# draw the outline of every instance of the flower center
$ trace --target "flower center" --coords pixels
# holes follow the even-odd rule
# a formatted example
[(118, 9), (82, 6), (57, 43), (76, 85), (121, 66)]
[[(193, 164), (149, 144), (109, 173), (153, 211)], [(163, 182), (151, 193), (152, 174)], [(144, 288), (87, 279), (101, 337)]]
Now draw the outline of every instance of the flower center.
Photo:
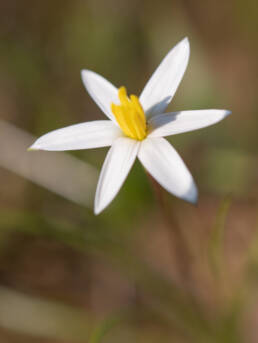
[(111, 109), (121, 129), (125, 135), (131, 138), (142, 141), (146, 137), (147, 133), (146, 120), (144, 112), (142, 107), (137, 96), (133, 95), (130, 95), (130, 98), (128, 98), (126, 88), (121, 86), (118, 91), (119, 100), (121, 104), (117, 105), (113, 103), (111, 105)]

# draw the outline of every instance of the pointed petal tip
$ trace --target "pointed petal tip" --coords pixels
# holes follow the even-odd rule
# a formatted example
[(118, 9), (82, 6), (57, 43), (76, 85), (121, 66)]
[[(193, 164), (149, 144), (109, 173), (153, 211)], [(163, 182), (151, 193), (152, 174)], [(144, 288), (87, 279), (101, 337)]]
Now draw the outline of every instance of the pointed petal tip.
[(35, 143), (32, 145), (28, 148), (27, 147), (27, 151), (36, 151), (40, 149), (35, 145)]
[(190, 50), (190, 42), (188, 37), (187, 36), (185, 37), (177, 43), (175, 47), (181, 48), (182, 50), (186, 50), (187, 54), (188, 52), (188, 56), (189, 58)]
[(94, 206), (94, 210), (93, 208), (94, 214), (95, 216), (96, 214), (96, 216), (100, 214), (107, 208), (110, 203), (104, 204), (96, 200), (98, 199), (95, 197)]
[(178, 44), (178, 45), (182, 45), (183, 46), (187, 49), (190, 50), (190, 42), (188, 37), (187, 36), (181, 40)]
[(196, 195), (192, 198), (188, 198), (188, 202), (192, 204), (193, 205), (197, 206), (198, 204), (198, 193), (196, 193)]
[(224, 109), (220, 110), (217, 111), (220, 111), (223, 116), (221, 119), (223, 119), (227, 117), (228, 115), (232, 114), (232, 111)]
[(101, 210), (96, 208), (94, 208), (94, 215), (96, 216), (100, 214), (101, 212)]
[(184, 42), (187, 44), (190, 44), (188, 36), (187, 36), (181, 41)]
[(100, 202), (97, 202), (96, 196), (95, 198), (93, 211), (95, 216), (99, 215), (99, 214), (106, 208), (102, 206), (102, 208), (99, 203)]
[(80, 73), (83, 74), (87, 73), (88, 72), (92, 72), (90, 70), (86, 69), (81, 69)]
[(89, 81), (88, 80), (88, 77), (92, 76), (97, 75), (96, 73), (91, 70), (87, 69), (82, 69), (80, 72), (82, 81), (85, 82)]
[(182, 199), (194, 205), (197, 205), (198, 201), (198, 190), (194, 182), (191, 186), (191, 187), (187, 193), (182, 196)]
[(197, 196), (193, 198), (185, 197), (181, 198), (190, 204), (196, 206), (197, 206), (198, 202), (198, 194)]
[(83, 79), (87, 76), (88, 72), (90, 72), (90, 71), (86, 69), (82, 69), (80, 72), (82, 80)]

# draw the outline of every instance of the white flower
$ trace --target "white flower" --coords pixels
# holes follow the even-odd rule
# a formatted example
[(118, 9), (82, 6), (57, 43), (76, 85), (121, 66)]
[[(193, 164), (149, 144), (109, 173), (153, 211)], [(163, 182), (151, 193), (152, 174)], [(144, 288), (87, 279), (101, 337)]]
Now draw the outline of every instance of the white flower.
[(197, 201), (198, 194), (196, 186), (190, 173), (181, 158), (167, 140), (162, 137), (203, 128), (224, 119), (230, 112), (226, 110), (214, 109), (163, 113), (172, 99), (179, 85), (187, 66), (190, 52), (189, 42), (186, 37), (174, 47), (163, 60), (144, 88), (139, 98), (133, 95), (128, 99), (125, 87), (117, 88), (101, 76), (89, 70), (82, 70), (82, 80), (88, 92), (110, 120), (93, 121), (74, 125), (53, 131), (40, 137), (29, 149), (58, 151), (84, 149), (111, 146), (108, 152), (101, 171), (97, 187), (95, 199), (95, 214), (99, 214), (103, 209), (107, 207), (117, 194), (125, 180), (137, 156), (145, 169), (169, 192), (178, 197), (193, 203)]

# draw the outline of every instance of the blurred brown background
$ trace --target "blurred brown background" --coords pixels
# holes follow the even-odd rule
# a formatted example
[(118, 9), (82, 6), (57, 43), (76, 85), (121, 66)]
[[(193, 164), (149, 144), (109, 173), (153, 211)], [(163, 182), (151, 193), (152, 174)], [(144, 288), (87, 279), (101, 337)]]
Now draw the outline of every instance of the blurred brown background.
[[(8, 1), (0, 0), (0, 225), (0, 343), (133, 342), (258, 342), (257, 284), (258, 258), (257, 224), (258, 178), (257, 170), (258, 46), (257, 24), (258, 4), (256, 0), (201, 1), (197, 0), (168, 1), (82, 0)], [(85, 68), (94, 70), (118, 86), (125, 85), (130, 93), (138, 94), (165, 54), (186, 35), (190, 38), (191, 56), (187, 72), (168, 110), (214, 108), (225, 108), (232, 111), (232, 115), (218, 125), (191, 133), (171, 137), (170, 141), (182, 156), (198, 184), (200, 196), (198, 207), (194, 207), (165, 193), (162, 195), (168, 209), (168, 222), (164, 218), (142, 168), (137, 162), (116, 200), (104, 213), (95, 218), (91, 209), (99, 170), (107, 149), (98, 149), (67, 154), (59, 153), (30, 153), (26, 151), (34, 138), (54, 129), (84, 121), (103, 118), (103, 115), (85, 91), (80, 78), (80, 70)]]

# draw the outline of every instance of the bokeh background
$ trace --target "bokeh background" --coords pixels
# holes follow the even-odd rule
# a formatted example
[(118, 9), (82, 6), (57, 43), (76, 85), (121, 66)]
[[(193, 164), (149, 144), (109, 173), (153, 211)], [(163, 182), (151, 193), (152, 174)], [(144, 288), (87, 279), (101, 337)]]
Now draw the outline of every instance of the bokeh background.
[[(4, 343), (133, 342), (228, 342), (257, 342), (258, 332), (258, 215), (258, 159), (257, 111), (258, 105), (258, 41), (257, 28), (258, 4), (256, 0), (201, 1), (197, 0), (128, 1), (124, 0), (25, 0), (0, 0), (0, 341)], [(191, 57), (186, 74), (168, 110), (223, 108), (232, 110), (232, 115), (215, 126), (170, 138), (171, 142), (182, 156), (198, 184), (200, 195), (198, 206), (192, 206), (164, 192), (158, 202), (142, 167), (137, 162), (119, 194), (109, 208), (96, 218), (93, 214), (92, 207), (98, 173), (108, 149), (98, 149), (71, 153), (27, 152), (27, 147), (39, 136), (51, 130), (88, 120), (101, 119), (103, 115), (85, 91), (80, 78), (80, 70), (85, 68), (94, 70), (118, 86), (125, 85), (131, 93), (138, 94), (165, 54), (184, 36), (190, 37)]]

